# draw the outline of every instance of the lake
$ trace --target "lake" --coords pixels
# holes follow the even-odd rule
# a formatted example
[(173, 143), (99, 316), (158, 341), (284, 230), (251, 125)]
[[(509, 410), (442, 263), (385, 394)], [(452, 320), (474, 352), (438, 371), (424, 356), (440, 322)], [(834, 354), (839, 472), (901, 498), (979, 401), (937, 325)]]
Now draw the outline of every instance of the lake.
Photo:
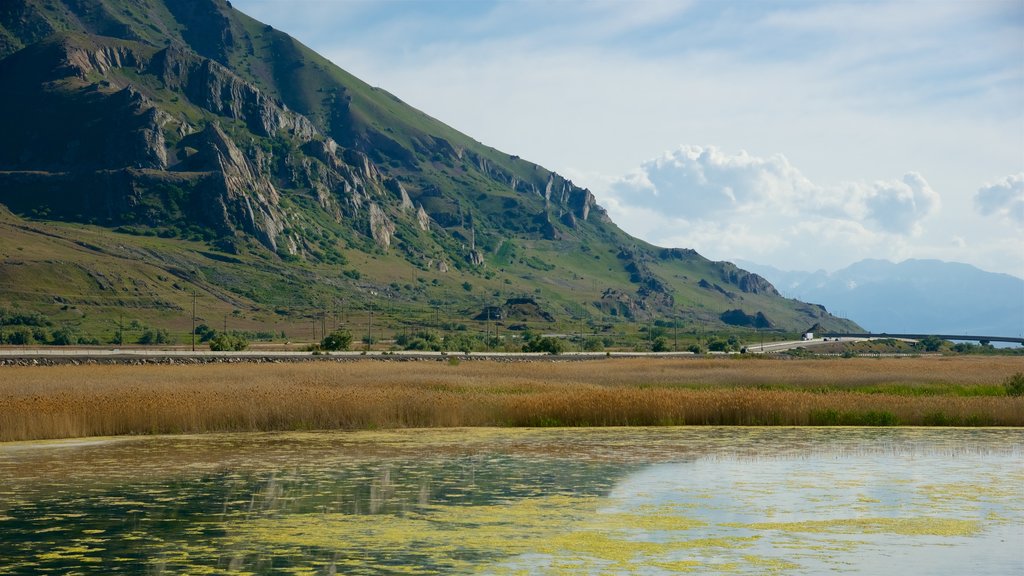
[(879, 574), (1024, 574), (1024, 429), (666, 427), (662, 428), (519, 429), (455, 429), (160, 436), (0, 444), (0, 574), (617, 574)]

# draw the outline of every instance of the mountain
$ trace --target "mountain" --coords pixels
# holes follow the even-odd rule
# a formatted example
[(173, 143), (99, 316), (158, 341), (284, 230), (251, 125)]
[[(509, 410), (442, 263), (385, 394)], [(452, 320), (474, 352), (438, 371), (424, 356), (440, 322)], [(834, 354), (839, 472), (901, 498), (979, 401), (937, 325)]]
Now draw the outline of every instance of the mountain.
[(694, 325), (741, 326), (794, 331), (815, 323), (838, 328), (852, 325), (817, 306), (782, 298), (766, 280), (728, 263), (710, 261), (691, 250), (657, 248), (624, 234), (609, 218), (590, 191), (545, 168), (484, 145), (346, 73), (293, 38), (241, 13), (224, 0), (4, 0), (0, 7), (0, 205), (0, 298), (12, 308), (39, 311), (62, 322), (108, 330), (125, 312), (150, 324), (186, 328), (195, 292), (202, 320), (252, 329), (294, 329), (331, 310), (378, 309), (398, 327), (440, 314), (470, 319), (489, 309), (509, 324), (518, 313), (524, 321), (556, 323), (584, 318), (608, 331), (621, 322), (671, 317)]
[(770, 267), (747, 263), (742, 264), (769, 279), (784, 292), (811, 301), (822, 303), (840, 314), (854, 319), (867, 329), (875, 332), (988, 335), (993, 336), (1018, 336), (1024, 333), (1024, 280), (1010, 275), (986, 272), (971, 265), (933, 260), (907, 260), (899, 263), (868, 259), (832, 273), (783, 271)]

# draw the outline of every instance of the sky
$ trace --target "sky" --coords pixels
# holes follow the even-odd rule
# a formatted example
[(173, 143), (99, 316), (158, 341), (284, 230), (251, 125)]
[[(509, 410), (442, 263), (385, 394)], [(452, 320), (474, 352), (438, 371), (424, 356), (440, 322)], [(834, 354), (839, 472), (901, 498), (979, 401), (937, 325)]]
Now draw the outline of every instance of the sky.
[(863, 258), (928, 258), (969, 263), (985, 270), (1024, 277), (1024, 0), (830, 1), (631, 0), (232, 0), (234, 7), (293, 36), (353, 74), (484, 143), (559, 172), (592, 192), (623, 230), (659, 246), (692, 248), (715, 260), (744, 260), (787, 270), (837, 270)]

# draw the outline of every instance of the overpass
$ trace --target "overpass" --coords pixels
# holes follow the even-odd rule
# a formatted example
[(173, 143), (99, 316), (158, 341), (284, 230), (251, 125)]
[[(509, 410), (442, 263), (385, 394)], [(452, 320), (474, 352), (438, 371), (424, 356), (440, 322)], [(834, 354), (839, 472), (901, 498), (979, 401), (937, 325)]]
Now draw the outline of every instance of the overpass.
[(930, 337), (935, 337), (943, 340), (960, 341), (974, 341), (983, 343), (998, 342), (1016, 343), (1024, 345), (1024, 338), (1016, 337), (992, 336), (954, 335), (930, 334), (909, 334), (887, 333), (826, 333), (821, 335), (822, 337), (835, 338), (849, 337), (854, 338), (871, 338), (875, 339), (884, 338), (919, 340)]

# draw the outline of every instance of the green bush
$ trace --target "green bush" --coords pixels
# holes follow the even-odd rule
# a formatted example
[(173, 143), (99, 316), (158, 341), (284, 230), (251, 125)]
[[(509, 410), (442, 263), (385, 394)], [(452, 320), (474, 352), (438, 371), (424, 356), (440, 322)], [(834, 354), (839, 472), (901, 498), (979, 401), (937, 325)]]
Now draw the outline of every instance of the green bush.
[(241, 351), (247, 349), (249, 344), (248, 340), (241, 336), (233, 334), (219, 333), (209, 341), (210, 351)]
[(936, 336), (928, 336), (922, 339), (917, 343), (928, 352), (937, 352), (943, 347), (944, 341)]
[(411, 334), (401, 334), (397, 336), (395, 340), (396, 344), (406, 350), (417, 351), (421, 350), (440, 351), (445, 349), (441, 339), (436, 332), (428, 330), (422, 330)]
[(25, 326), (16, 326), (7, 334), (6, 338), (7, 344), (18, 345), (28, 345), (34, 343), (35, 339), (34, 339), (32, 330)]
[(169, 332), (165, 329), (157, 329), (147, 328), (140, 336), (137, 341), (139, 344), (146, 345), (150, 345), (169, 344), (173, 343), (173, 339)]
[(54, 330), (51, 334), (51, 343), (54, 345), (58, 345), (62, 346), (73, 345), (79, 342), (79, 338), (71, 327), (65, 326)]
[(350, 346), (354, 336), (347, 330), (337, 330), (326, 336), (320, 343), (320, 349), (330, 351), (334, 351), (347, 350)]
[(1006, 390), (1006, 395), (1014, 397), (1024, 396), (1024, 373), (1018, 372), (1007, 378), (1003, 383)]
[(216, 336), (217, 332), (206, 324), (200, 324), (195, 327), (195, 335), (199, 337), (200, 342), (208, 342)]
[(659, 337), (654, 340), (652, 347), (652, 352), (666, 352), (670, 350), (667, 340), (663, 337)]
[(442, 349), (446, 351), (459, 351), (467, 354), (473, 351), (476, 345), (475, 341), (471, 336), (464, 334), (454, 334), (450, 335), (446, 335), (442, 342)]
[(547, 353), (553, 355), (559, 355), (565, 351), (565, 344), (561, 339), (549, 337), (541, 337), (528, 340), (523, 347), (523, 352), (538, 352)]

